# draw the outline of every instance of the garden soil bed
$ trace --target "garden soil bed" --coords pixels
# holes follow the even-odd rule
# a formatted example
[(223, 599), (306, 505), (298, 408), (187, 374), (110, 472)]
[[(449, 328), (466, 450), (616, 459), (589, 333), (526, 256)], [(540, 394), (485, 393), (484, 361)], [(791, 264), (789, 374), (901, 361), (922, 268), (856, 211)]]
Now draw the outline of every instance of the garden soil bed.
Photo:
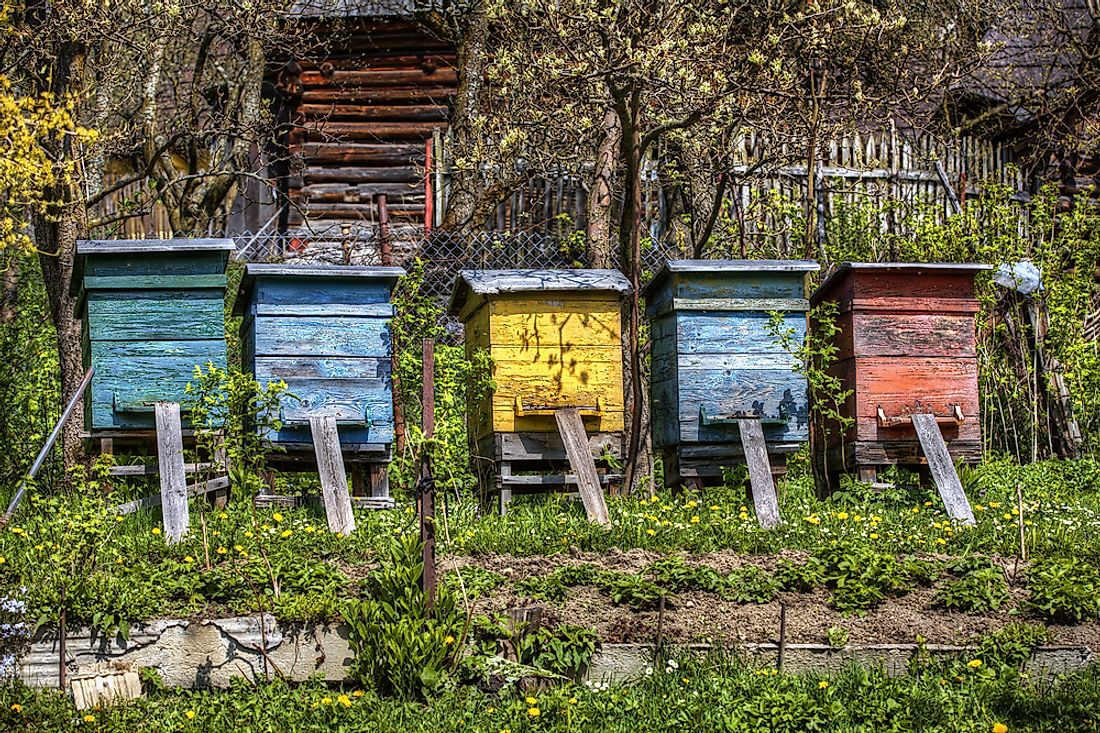
[[(920, 639), (933, 644), (964, 644), (1015, 621), (1039, 621), (1028, 616), (1021, 606), (1028, 596), (1022, 582), (1023, 565), (1017, 566), (1013, 560), (999, 560), (1010, 579), (1020, 575), (1021, 583), (1010, 583), (1012, 602), (996, 614), (971, 615), (937, 608), (934, 603), (935, 588), (918, 588), (900, 597), (890, 599), (864, 616), (844, 615), (829, 607), (829, 590), (818, 589), (810, 593), (779, 593), (774, 601), (763, 604), (744, 604), (723, 600), (714, 594), (698, 591), (676, 593), (666, 606), (663, 625), (664, 640), (680, 643), (766, 643), (778, 640), (781, 603), (787, 606), (787, 642), (792, 643), (824, 643), (830, 627), (843, 627), (851, 644), (907, 643)], [(474, 602), (474, 613), (496, 613), (512, 607), (541, 606), (547, 621), (583, 626), (595, 630), (604, 643), (650, 643), (655, 640), (659, 624), (658, 611), (636, 612), (627, 607), (615, 605), (606, 595), (591, 587), (573, 587), (561, 604), (519, 596), (509, 583)], [(638, 573), (663, 555), (638, 549), (623, 552), (593, 553), (574, 552), (551, 556), (456, 556), (440, 558), (442, 571), (475, 565), (501, 574), (511, 581), (549, 573), (561, 565), (590, 563), (611, 571)], [(748, 564), (773, 571), (779, 558), (804, 559), (808, 554), (790, 551), (773, 556), (748, 556), (724, 551), (687, 558), (690, 563), (705, 564), (724, 574)], [(1100, 622), (1093, 621), (1076, 625), (1048, 624), (1055, 645), (1084, 646), (1100, 652)]]

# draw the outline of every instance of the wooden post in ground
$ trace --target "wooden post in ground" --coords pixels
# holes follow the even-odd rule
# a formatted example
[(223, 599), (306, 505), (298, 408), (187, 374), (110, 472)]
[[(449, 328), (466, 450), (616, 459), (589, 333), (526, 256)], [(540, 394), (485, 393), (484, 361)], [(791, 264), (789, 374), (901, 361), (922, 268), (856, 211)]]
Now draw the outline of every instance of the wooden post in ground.
[(910, 416), (928, 463), (929, 469), (948, 514), (952, 519), (966, 525), (972, 525), (976, 523), (972, 509), (966, 496), (944, 440), (935, 416), (931, 414), (923, 413)]
[(178, 542), (188, 533), (189, 523), (188, 492), (184, 465), (180, 408), (179, 403), (157, 402), (154, 407), (158, 453), (158, 467), (160, 479), (162, 515), (166, 542), (170, 545)]
[(611, 525), (600, 481), (579, 410), (575, 407), (565, 407), (554, 411), (556, 421), (572, 471), (576, 477), (579, 492), (589, 520), (605, 526)]
[[(423, 576), (423, 588), (426, 610), (430, 613), (434, 607), (436, 596), (436, 582), (434, 487), (430, 451), (426, 446), (422, 454), (420, 483), (422, 489), (419, 499), (420, 538), (422, 542)], [(423, 339), (422, 416), (422, 428), (424, 440), (430, 442), (434, 437), (434, 339)]]
[(337, 427), (335, 418), (331, 416), (311, 416), (309, 420), (322, 490), (322, 494), (329, 530), (347, 536), (355, 530), (355, 523)]
[(777, 495), (769, 461), (766, 444), (760, 420), (755, 418), (744, 418), (738, 420), (739, 431), (743, 450), (748, 468), (753, 501), (758, 523), (765, 529), (773, 529), (781, 524)]

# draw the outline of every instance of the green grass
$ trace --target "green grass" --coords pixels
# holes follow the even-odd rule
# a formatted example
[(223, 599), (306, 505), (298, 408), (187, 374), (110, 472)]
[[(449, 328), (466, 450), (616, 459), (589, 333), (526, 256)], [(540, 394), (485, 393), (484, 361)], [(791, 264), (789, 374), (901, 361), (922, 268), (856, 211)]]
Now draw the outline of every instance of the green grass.
[[(721, 550), (764, 555), (787, 549), (824, 553), (837, 546), (902, 558), (909, 555), (1018, 555), (1020, 530), (1015, 497), (1017, 482), (1023, 487), (1027, 555), (1034, 560), (1075, 558), (1084, 563), (1100, 564), (1100, 464), (1094, 461), (1048, 462), (1023, 467), (1005, 462), (988, 463), (965, 476), (978, 520), (976, 527), (957, 526), (946, 516), (933, 490), (902, 485), (879, 495), (854, 484), (825, 503), (814, 498), (811, 481), (794, 465), (790, 478), (780, 484), (783, 527), (769, 532), (758, 527), (742, 487), (609, 500), (611, 529), (590, 524), (578, 503), (555, 495), (516, 500), (508, 516), (481, 515), (474, 500), (441, 495), (438, 534), (441, 553), (529, 555), (639, 548), (660, 552), (696, 554)], [(224, 512), (207, 508), (200, 518), (200, 503), (192, 502), (192, 532), (181, 544), (166, 547), (155, 511), (119, 518), (105, 516), (98, 492), (86, 491), (78, 496), (30, 499), (0, 538), (0, 593), (23, 586), (33, 622), (56, 621), (62, 588), (69, 622), (86, 621), (110, 631), (116, 624), (156, 616), (211, 612), (247, 613), (263, 608), (289, 620), (323, 620), (339, 614), (339, 599), (358, 595), (358, 581), (396, 536), (416, 532), (416, 518), (410, 505), (388, 511), (357, 511), (357, 530), (348, 538), (329, 533), (319, 509), (253, 510), (247, 500), (234, 500)]]
[(383, 698), (351, 688), (330, 688), (316, 681), (295, 687), (279, 682), (250, 685), (242, 680), (227, 691), (152, 690), (150, 698), (101, 710), (76, 711), (66, 695), (14, 686), (0, 687), (0, 730), (65, 732), (156, 733), (201, 731), (207, 733), (422, 731), (532, 732), (537, 731), (598, 731), (608, 733), (647, 731), (771, 731), (782, 733), (809, 731), (925, 731), (929, 733), (988, 733), (997, 730), (1040, 732), (1096, 731), (1100, 715), (1100, 668), (1094, 667), (1055, 683), (1021, 680), (1016, 659), (999, 658), (990, 644), (982, 657), (914, 663), (909, 675), (892, 679), (879, 670), (851, 668), (833, 676), (776, 674), (725, 654), (660, 663), (638, 684), (630, 687), (567, 684), (533, 693), (507, 688), (498, 695), (486, 695), (469, 686), (456, 686), (422, 705)]

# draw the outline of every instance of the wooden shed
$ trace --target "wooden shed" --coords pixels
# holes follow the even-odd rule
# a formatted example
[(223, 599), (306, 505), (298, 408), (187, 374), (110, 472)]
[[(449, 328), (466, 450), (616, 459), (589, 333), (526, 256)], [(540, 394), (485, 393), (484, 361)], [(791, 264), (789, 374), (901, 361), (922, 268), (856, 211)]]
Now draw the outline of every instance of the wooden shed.
[(935, 420), (952, 461), (979, 462), (982, 450), (980, 425), (975, 320), (979, 307), (974, 284), (975, 274), (990, 267), (982, 264), (925, 263), (845, 263), (810, 297), (813, 307), (830, 300), (838, 303), (837, 361), (830, 371), (852, 395), (841, 408), (854, 424), (844, 432), (836, 424), (818, 438), (816, 458), (820, 475), (831, 489), (836, 487), (838, 473), (858, 470), (861, 480), (875, 482), (878, 469), (894, 464), (927, 465), (930, 446), (923, 444), (915, 426), (918, 421)]
[(802, 260), (675, 260), (667, 263), (644, 290), (652, 336), (651, 407), (654, 445), (663, 459), (667, 485), (721, 478), (721, 467), (745, 461), (741, 434), (747, 418), (760, 425), (768, 453), (780, 471), (782, 455), (797, 450), (809, 437), (807, 382), (795, 369), (797, 361), (771, 331), (772, 313), (782, 313), (780, 329), (791, 332), (793, 343), (800, 344), (806, 333), (806, 275), (818, 269), (817, 262)]
[(394, 417), (392, 397), (392, 345), (389, 321), (395, 313), (391, 300), (394, 285), (405, 272), (397, 267), (292, 266), (273, 264), (248, 264), (234, 306), (234, 314), (242, 317), (241, 332), (242, 367), (261, 383), (285, 381), (289, 394), (282, 400), (279, 431), (267, 429), (264, 438), (293, 452), (314, 449), (310, 418), (332, 417), (339, 430), (340, 449), (351, 462), (371, 465), (375, 496), (381, 491), (394, 434)]
[[(514, 492), (535, 491), (574, 482), (568, 475), (520, 475), (537, 471), (559, 472), (565, 468), (566, 453), (555, 413), (565, 408), (575, 408), (580, 415), (592, 454), (621, 456), (624, 409), (621, 314), (623, 298), (631, 290), (628, 280), (617, 270), (483, 270), (461, 272), (449, 309), (464, 325), (467, 354), (483, 349), (491, 357), (493, 388), (469, 406), (467, 418), (472, 449), (483, 462), (482, 495), (499, 490), (502, 511)], [(604, 483), (615, 479), (604, 473)]]
[(225, 270), (229, 253), (235, 249), (230, 239), (172, 239), (162, 240), (78, 241), (72, 286), (77, 295), (76, 313), (82, 320), (85, 366), (96, 369), (86, 399), (86, 426), (93, 438), (120, 432), (150, 431), (155, 427), (154, 404), (160, 402), (178, 403), (184, 401), (186, 384), (193, 379), (195, 367), (211, 363), (224, 369), (226, 361), (224, 320)]

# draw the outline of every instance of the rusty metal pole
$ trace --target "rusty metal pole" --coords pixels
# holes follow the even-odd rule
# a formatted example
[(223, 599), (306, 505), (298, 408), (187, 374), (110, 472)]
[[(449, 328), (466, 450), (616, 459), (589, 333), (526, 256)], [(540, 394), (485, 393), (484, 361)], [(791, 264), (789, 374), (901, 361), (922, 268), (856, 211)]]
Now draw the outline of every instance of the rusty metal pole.
[[(429, 614), (434, 607), (436, 596), (435, 517), (434, 506), (434, 485), (430, 453), (425, 449), (421, 461), (420, 534), (423, 550), (423, 586), (426, 608)], [(423, 436), (425, 441), (430, 441), (434, 435), (434, 339), (427, 338), (423, 340), (422, 421)]]
[(380, 252), (381, 266), (392, 266), (392, 245), (389, 221), (387, 195), (385, 194), (377, 194), (375, 198), (378, 216), (379, 228)]

